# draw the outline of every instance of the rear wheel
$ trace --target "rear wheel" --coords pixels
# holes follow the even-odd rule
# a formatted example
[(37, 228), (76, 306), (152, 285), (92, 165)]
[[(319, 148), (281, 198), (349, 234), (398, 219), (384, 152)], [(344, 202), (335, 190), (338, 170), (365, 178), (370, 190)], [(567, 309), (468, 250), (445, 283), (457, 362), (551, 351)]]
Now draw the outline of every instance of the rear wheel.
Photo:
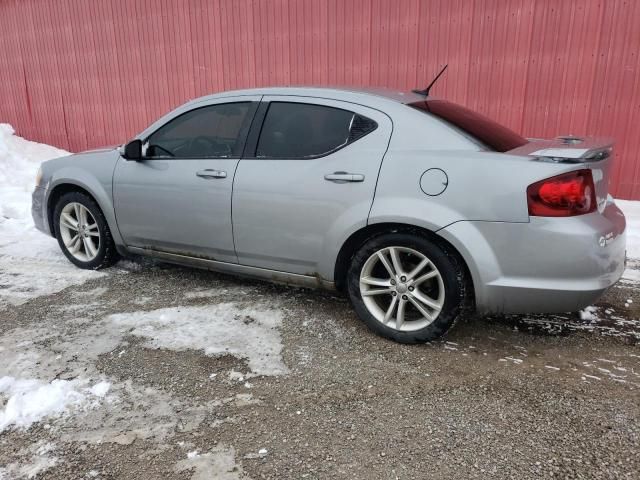
[(84, 193), (76, 192), (70, 192), (63, 195), (56, 205), (54, 213), (54, 230), (60, 247), (67, 258), (79, 268), (88, 269), (100, 269), (114, 264), (118, 257), (110, 231), (102, 212), (94, 200)]
[(376, 237), (365, 243), (353, 258), (348, 274), (348, 289), (350, 298), (359, 317), (376, 333), (402, 343), (422, 343), (441, 337), (452, 325), (457, 318), (465, 298), (465, 281), (464, 270), (458, 257), (445, 246), (438, 244), (418, 235), (403, 233), (391, 233)]

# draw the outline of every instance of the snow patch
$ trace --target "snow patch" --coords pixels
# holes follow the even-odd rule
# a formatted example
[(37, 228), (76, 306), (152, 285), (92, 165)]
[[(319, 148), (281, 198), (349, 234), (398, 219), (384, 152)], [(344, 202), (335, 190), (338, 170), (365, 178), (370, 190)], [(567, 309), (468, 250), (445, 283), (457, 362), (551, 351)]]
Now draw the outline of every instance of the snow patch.
[(223, 480), (239, 480), (245, 477), (240, 466), (236, 464), (235, 455), (235, 450), (232, 448), (226, 448), (221, 446), (213, 449), (207, 453), (189, 452), (188, 458), (177, 463), (175, 469), (176, 473), (193, 470), (192, 480), (208, 480), (212, 479)]
[[(232, 397), (199, 403), (177, 399), (167, 392), (137, 384), (130, 379), (111, 384), (104, 397), (95, 394), (105, 394), (107, 383), (95, 366), (99, 356), (107, 354), (117, 355), (128, 329), (119, 327), (107, 317), (97, 318), (84, 322), (79, 319), (66, 321), (67, 328), (61, 331), (59, 316), (55, 315), (46, 315), (39, 320), (37, 328), (15, 328), (0, 336), (0, 361), (2, 375), (11, 376), (17, 379), (39, 379), (42, 385), (55, 378), (62, 378), (73, 382), (73, 391), (85, 396), (86, 402), (76, 407), (69, 405), (55, 425), (64, 421), (64, 430), (56, 433), (61, 442), (86, 442), (94, 444), (111, 442), (126, 445), (140, 439), (153, 439), (164, 442), (178, 431), (183, 433), (196, 430), (210, 413), (225, 403), (233, 403), (237, 405), (257, 403), (252, 397)], [(10, 394), (0, 393), (0, 413), (3, 409)]]
[(232, 302), (198, 307), (178, 307), (113, 315), (109, 317), (118, 327), (131, 327), (131, 334), (148, 338), (148, 344), (154, 347), (176, 350), (204, 350), (206, 355), (215, 356), (229, 354), (247, 360), (249, 367), (255, 375), (275, 375), (286, 374), (288, 370), (281, 357), (282, 345), (281, 338), (278, 328), (283, 320), (281, 311), (257, 306), (251, 307), (244, 307)]
[(628, 268), (623, 272), (622, 279), (625, 280), (630, 281), (633, 283), (640, 283), (640, 270), (636, 269)]
[(184, 295), (185, 298), (190, 299), (202, 299), (216, 297), (229, 294), (229, 289), (225, 288), (219, 288), (217, 289), (203, 289), (187, 292)]
[(244, 381), (244, 375), (240, 372), (238, 372), (234, 370), (233, 370), (229, 372), (228, 377), (229, 381), (232, 382), (240, 382)]
[(29, 479), (36, 478), (41, 474), (58, 463), (58, 459), (49, 454), (55, 450), (55, 445), (44, 441), (40, 441), (19, 452), (21, 462), (13, 462), (3, 467), (0, 467), (0, 479), (26, 478)]
[(640, 259), (640, 201), (615, 200), (616, 205), (622, 210), (626, 218), (627, 226), (627, 254), (629, 258)]
[(81, 388), (81, 380), (64, 380), (56, 379), (48, 383), (35, 379), (21, 379), (5, 376), (0, 379), (0, 397), (8, 397), (4, 408), (0, 413), (0, 432), (11, 426), (18, 428), (25, 429), (44, 418), (60, 416), (71, 410), (90, 407), (94, 404), (90, 396), (101, 398), (105, 396), (107, 389), (103, 385), (107, 382), (102, 382), (91, 388)]

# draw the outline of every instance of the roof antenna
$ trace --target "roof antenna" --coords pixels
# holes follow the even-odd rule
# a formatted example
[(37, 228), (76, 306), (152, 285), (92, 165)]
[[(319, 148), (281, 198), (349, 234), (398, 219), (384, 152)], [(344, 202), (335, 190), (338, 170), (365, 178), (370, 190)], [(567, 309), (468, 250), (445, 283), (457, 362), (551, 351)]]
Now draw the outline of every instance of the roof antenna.
[(445, 65), (442, 69), (438, 74), (424, 90), (420, 90), (416, 89), (412, 90), (412, 92), (428, 97), (431, 88), (448, 67), (448, 64), (445, 64)]

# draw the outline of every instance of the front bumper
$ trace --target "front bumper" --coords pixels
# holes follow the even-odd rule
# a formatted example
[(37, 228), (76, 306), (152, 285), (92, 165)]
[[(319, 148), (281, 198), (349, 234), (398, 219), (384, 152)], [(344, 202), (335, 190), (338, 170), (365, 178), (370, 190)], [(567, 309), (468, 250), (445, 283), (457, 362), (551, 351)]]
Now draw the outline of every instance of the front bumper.
[(455, 223), (437, 232), (458, 248), (465, 259), (473, 277), (477, 310), (482, 313), (559, 313), (579, 310), (593, 303), (622, 276), (625, 266), (626, 230), (625, 216), (612, 201), (603, 212), (567, 218), (552, 218), (532, 217), (529, 223), (474, 222), (469, 221)]
[(36, 187), (32, 194), (32, 205), (31, 212), (34, 223), (37, 229), (49, 235), (53, 235), (50, 230), (47, 216), (46, 201), (46, 189), (42, 187)]

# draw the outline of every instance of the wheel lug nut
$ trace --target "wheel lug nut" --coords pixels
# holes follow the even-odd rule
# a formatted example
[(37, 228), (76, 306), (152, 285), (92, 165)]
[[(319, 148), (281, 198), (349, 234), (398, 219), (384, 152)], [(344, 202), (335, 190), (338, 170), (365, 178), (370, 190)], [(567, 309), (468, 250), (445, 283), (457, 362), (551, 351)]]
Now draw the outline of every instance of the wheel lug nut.
[(406, 295), (402, 295), (402, 299), (405, 300), (409, 299), (408, 298)]
[(405, 276), (401, 276), (401, 278), (400, 278), (402, 282), (406, 281), (406, 277)]
[(398, 293), (394, 291), (390, 294), (392, 294), (392, 296), (396, 296), (397, 294)]
[(390, 280), (391, 285), (395, 285), (396, 283), (396, 281), (392, 279), (391, 282)]
[(415, 287), (411, 286), (407, 289), (410, 291), (414, 291)]

